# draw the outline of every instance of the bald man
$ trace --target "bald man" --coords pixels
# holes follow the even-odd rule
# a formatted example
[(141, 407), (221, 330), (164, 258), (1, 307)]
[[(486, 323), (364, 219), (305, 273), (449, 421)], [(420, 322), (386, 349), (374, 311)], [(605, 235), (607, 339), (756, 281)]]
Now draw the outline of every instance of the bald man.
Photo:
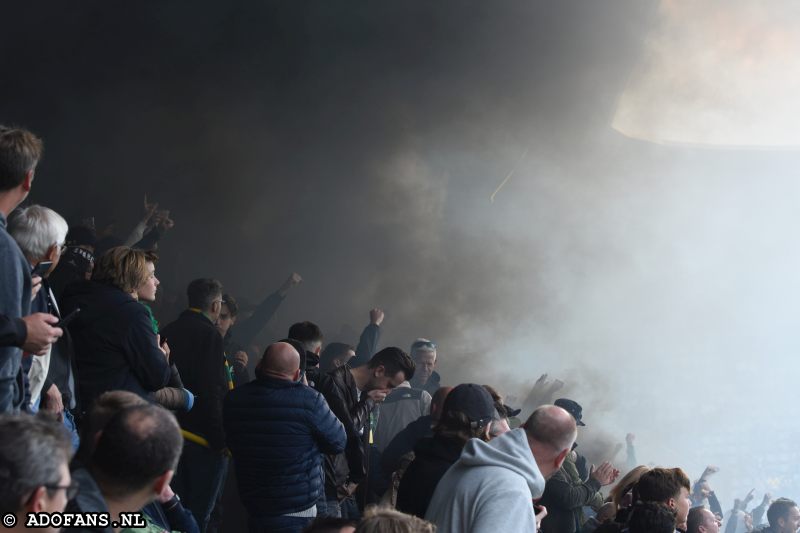
[(321, 453), (336, 454), (345, 450), (346, 435), (343, 427), (320, 394), (300, 381), (300, 354), (289, 343), (279, 342), (268, 347), (256, 369), (256, 379), (229, 392), (225, 400), (223, 414), (227, 443), (233, 455), (241, 498), (247, 512), (251, 532), (285, 530), (303, 530), (316, 516), (316, 502), (323, 489), (320, 473)]
[(435, 524), (439, 533), (463, 532), (482, 533), (536, 531), (541, 517), (535, 513), (532, 501), (541, 497), (545, 487), (545, 480), (558, 471), (569, 453), (577, 435), (575, 419), (564, 409), (551, 405), (538, 407), (522, 428), (512, 430), (488, 442), (473, 438), (467, 443), (460, 457), (439, 482), (432, 498), (425, 518)]

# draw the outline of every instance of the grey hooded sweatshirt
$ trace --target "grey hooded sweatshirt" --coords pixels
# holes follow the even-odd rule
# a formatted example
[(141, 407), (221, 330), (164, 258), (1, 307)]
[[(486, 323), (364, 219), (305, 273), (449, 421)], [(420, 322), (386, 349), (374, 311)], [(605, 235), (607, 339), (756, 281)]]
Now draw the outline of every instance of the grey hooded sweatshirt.
[(535, 515), (532, 500), (542, 496), (546, 483), (536, 464), (523, 429), (514, 429), (486, 443), (478, 439), (471, 439), (466, 445), (459, 459), (446, 473), (437, 486), (431, 501), (425, 518), (437, 525), (437, 533), (528, 533), (536, 531)]

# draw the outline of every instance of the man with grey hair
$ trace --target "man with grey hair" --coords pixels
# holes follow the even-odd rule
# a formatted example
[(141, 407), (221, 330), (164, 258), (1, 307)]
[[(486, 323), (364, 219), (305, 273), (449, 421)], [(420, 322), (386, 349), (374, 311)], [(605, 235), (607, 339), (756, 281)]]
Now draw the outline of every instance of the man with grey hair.
[(488, 442), (472, 438), (466, 445), (459, 459), (447, 472), (438, 484), (424, 518), (436, 524), (439, 533), (469, 532), (474, 533), (493, 533), (497, 531), (535, 531), (546, 510), (535, 513), (532, 500), (540, 498), (544, 491), (545, 480), (558, 471), (576, 439), (577, 429), (574, 418), (562, 408), (550, 405), (537, 408), (522, 428), (512, 430)]
[(414, 379), (410, 382), (412, 388), (425, 390), (432, 396), (441, 387), (441, 377), (435, 370), (437, 358), (437, 345), (429, 339), (423, 338), (419, 338), (413, 342), (410, 350), (410, 354), (415, 363), (417, 371), (415, 373)]
[(43, 334), (46, 344), (38, 346), (37, 353), (58, 338), (62, 333), (60, 328), (53, 327), (59, 320), (55, 317), (44, 314), (30, 314), (33, 285), (29, 263), (16, 243), (6, 230), (8, 216), (28, 195), (32, 187), (35, 170), (42, 153), (42, 141), (30, 132), (23, 129), (0, 126), (0, 315), (4, 316), (4, 321), (14, 325), (16, 330), (16, 342), (0, 345), (0, 413), (17, 413), (24, 403), (24, 382), (21, 364), (22, 352), (19, 346), (29, 341), (20, 341), (24, 337)]
[[(54, 513), (63, 511), (69, 499), (75, 496), (78, 485), (72, 482), (68, 465), (72, 452), (69, 440), (62, 427), (54, 422), (30, 416), (0, 415), (0, 434), (4, 436), (0, 441), (0, 515), (16, 515), (16, 527), (10, 527), (11, 531), (25, 531), (27, 513)], [(44, 531), (57, 531), (61, 528), (49, 528)]]
[[(19, 208), (12, 213), (8, 222), (8, 230), (21, 249), (32, 269), (41, 263), (51, 263), (48, 269), (41, 273), (42, 287), (31, 303), (31, 311), (47, 313), (60, 318), (57, 302), (47, 282), (47, 277), (56, 267), (60, 259), (68, 230), (67, 221), (53, 210), (38, 204), (23, 208)], [(64, 407), (62, 401), (62, 394), (52, 381), (47, 389), (43, 389), (49, 370), (55, 343), (42, 354), (23, 359), (23, 369), (27, 372), (29, 387), (26, 393), (27, 404), (25, 408), (34, 411), (38, 410), (40, 396), (43, 392), (49, 396), (51, 409), (59, 416), (63, 415)], [(68, 391), (64, 396), (71, 397)], [(69, 354), (61, 354), (66, 356), (68, 362)], [(62, 344), (61, 351), (66, 351)]]

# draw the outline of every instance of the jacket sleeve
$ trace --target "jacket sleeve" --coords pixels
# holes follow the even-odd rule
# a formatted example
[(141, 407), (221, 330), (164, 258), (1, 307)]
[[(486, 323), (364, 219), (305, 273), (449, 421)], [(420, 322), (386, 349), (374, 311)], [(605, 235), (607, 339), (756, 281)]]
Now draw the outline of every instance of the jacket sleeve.
[[(23, 305), (21, 300), (23, 296), (26, 273), (21, 269), (17, 259), (18, 252), (12, 249), (8, 239), (0, 239), (0, 273), (3, 279), (0, 283), (0, 312), (10, 318), (23, 317)], [(0, 349), (0, 413), (7, 412), (13, 412), (18, 402), (19, 398), (15, 396), (16, 387), (18, 383), (20, 352), (18, 348), (11, 344), (1, 344)]]
[(349, 363), (351, 367), (357, 367), (367, 363), (372, 357), (376, 353), (378, 344), (380, 337), (380, 326), (373, 324), (369, 324), (364, 329), (360, 337), (358, 345), (356, 348), (356, 356), (351, 359)]
[(595, 479), (591, 478), (585, 482), (579, 485), (572, 485), (566, 477), (567, 476), (557, 475), (547, 481), (544, 493), (541, 502), (545, 507), (564, 510), (577, 508), (585, 505), (589, 505), (601, 487)]
[(271, 294), (261, 302), (249, 318), (234, 326), (234, 332), (236, 341), (245, 346), (250, 344), (273, 316), (285, 298), (277, 291)]
[(345, 452), (350, 472), (350, 479), (358, 484), (365, 476), (363, 461), (363, 453), (361, 448), (359, 430), (347, 406), (342, 392), (336, 382), (334, 378), (324, 379), (321, 389), (330, 409), (343, 425), (346, 435), (346, 443)]
[(311, 425), (314, 438), (321, 452), (327, 454), (337, 454), (344, 451), (347, 441), (347, 437), (343, 425), (330, 409), (324, 398), (321, 394), (315, 394), (315, 399), (312, 411), (312, 421)]
[(166, 386), (171, 376), (169, 363), (157, 343), (156, 336), (153, 332), (152, 325), (143, 307), (142, 312), (133, 317), (130, 325), (125, 343), (125, 355), (128, 361), (131, 371), (135, 375), (146, 390), (153, 392)]
[(22, 318), (11, 318), (3, 314), (0, 314), (0, 346), (8, 346), (21, 347), (24, 342), (27, 335), (27, 328)]
[(187, 533), (200, 533), (198, 525), (191, 511), (183, 507), (182, 503), (175, 497), (169, 502), (161, 504), (170, 529), (176, 531)]

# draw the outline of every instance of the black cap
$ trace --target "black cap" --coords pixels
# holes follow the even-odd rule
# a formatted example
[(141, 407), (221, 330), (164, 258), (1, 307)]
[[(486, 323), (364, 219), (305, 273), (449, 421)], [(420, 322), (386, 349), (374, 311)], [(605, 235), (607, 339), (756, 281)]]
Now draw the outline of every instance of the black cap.
[(554, 403), (555, 405), (562, 408), (571, 414), (575, 419), (577, 426), (585, 426), (585, 423), (582, 422), (582, 407), (576, 402), (572, 400), (564, 398), (559, 398)]
[(464, 413), (470, 421), (473, 427), (483, 427), (494, 418), (495, 410), (493, 399), (487, 390), (480, 385), (470, 383), (457, 385), (447, 396), (443, 408), (443, 412), (454, 411), (458, 411)]
[(92, 228), (85, 226), (78, 225), (69, 228), (65, 241), (68, 246), (95, 246), (97, 242), (97, 236), (95, 230)]

